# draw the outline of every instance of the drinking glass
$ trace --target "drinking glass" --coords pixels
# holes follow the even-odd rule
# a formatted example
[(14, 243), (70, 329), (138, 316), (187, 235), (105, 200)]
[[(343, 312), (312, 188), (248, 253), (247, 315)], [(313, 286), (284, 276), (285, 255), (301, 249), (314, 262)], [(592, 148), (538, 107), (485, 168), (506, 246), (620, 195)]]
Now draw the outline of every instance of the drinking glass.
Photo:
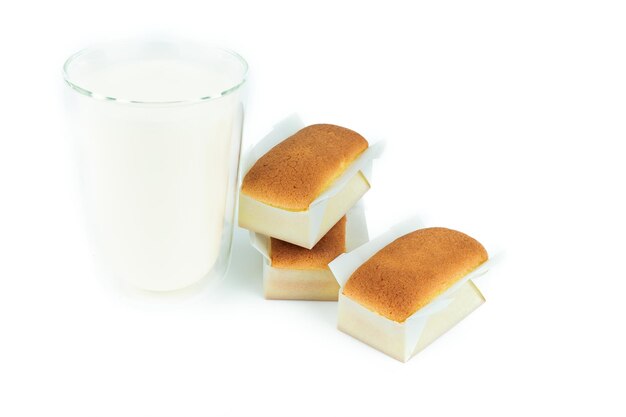
[(246, 61), (235, 52), (217, 47), (183, 42), (133, 41), (111, 43), (83, 50), (71, 56), (65, 63), (63, 72), (67, 86), (67, 103), (77, 151), (87, 222), (96, 260), (105, 273), (143, 289), (161, 291), (180, 289), (202, 280), (216, 280), (225, 274), (230, 258), (238, 177), (243, 117), (242, 87), (245, 82), (248, 67)]

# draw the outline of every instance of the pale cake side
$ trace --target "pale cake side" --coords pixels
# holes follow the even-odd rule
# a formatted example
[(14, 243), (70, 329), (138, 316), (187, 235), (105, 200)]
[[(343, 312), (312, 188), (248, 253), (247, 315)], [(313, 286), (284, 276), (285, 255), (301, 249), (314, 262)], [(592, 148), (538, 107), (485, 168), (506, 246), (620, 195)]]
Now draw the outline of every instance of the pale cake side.
[(305, 211), (314, 200), (334, 182), (344, 171), (368, 146), (367, 140), (357, 133), (347, 128), (329, 124), (316, 124), (304, 128), (277, 145), (260, 158), (255, 163), (245, 176), (242, 185), (242, 193), (268, 205), (291, 211)]
[(264, 294), (266, 299), (287, 300), (335, 301), (337, 301), (340, 287), (331, 271), (329, 270), (312, 270), (279, 269), (270, 267), (265, 270), (263, 280)]
[(270, 243), (270, 263), (272, 267), (284, 269), (307, 270), (328, 270), (328, 264), (338, 256), (346, 251), (346, 216), (343, 216), (312, 249), (307, 249), (275, 238), (271, 238)]
[(482, 245), (474, 239), (460, 232), (449, 229), (436, 227), (418, 230), (398, 238), (380, 250), (354, 272), (344, 286), (343, 294), (366, 308), (392, 320), (401, 323), (418, 310), (426, 305), (449, 288), (456, 282), (483, 263), (488, 259), (488, 254)]

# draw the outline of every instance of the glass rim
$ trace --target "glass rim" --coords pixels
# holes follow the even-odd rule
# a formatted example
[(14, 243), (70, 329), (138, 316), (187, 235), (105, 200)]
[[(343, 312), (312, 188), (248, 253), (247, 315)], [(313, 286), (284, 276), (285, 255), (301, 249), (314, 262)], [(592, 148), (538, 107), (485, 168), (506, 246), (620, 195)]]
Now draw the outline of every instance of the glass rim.
[[(69, 56), (64, 63), (62, 69), (64, 80), (68, 86), (77, 92), (85, 96), (98, 100), (130, 104), (151, 105), (166, 105), (191, 104), (214, 100), (221, 98), (230, 94), (237, 90), (246, 82), (249, 68), (247, 61), (238, 53), (230, 49), (215, 45), (189, 42), (171, 41), (164, 41), (164, 43), (179, 44), (189, 44), (207, 49), (219, 50), (228, 54), (241, 64), (242, 74), (239, 81), (232, 86), (216, 94), (196, 98), (177, 100), (136, 100), (120, 97), (113, 97), (102, 94), (81, 86), (71, 79), (69, 68), (76, 60), (87, 53), (107, 48), (123, 42), (110, 42), (85, 48)], [(139, 41), (135, 44), (149, 43), (149, 41)]]

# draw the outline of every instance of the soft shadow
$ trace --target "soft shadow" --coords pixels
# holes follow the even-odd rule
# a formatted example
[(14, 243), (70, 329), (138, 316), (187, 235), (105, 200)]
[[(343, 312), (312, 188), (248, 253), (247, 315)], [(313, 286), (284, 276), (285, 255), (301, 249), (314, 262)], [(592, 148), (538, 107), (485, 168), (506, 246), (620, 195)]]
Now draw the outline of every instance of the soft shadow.
[(337, 301), (293, 301), (296, 303), (300, 303), (302, 309), (307, 311), (311, 318), (311, 320), (322, 322), (331, 329), (335, 329), (337, 322)]
[(233, 240), (230, 265), (224, 281), (220, 284), (220, 291), (229, 292), (239, 292), (254, 293), (261, 297), (263, 293), (262, 272), (262, 255), (250, 245), (249, 232), (236, 226), (233, 235)]

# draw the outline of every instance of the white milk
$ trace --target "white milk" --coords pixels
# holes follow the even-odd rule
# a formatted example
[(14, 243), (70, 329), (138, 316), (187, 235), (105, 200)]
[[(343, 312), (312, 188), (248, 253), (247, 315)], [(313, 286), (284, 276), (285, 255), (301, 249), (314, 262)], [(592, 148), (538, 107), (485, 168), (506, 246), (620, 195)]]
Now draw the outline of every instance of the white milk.
[[(236, 175), (239, 153), (242, 110), (238, 91), (210, 100), (173, 104), (139, 104), (93, 98), (71, 91), (72, 116), (76, 127), (87, 212), (97, 257), (106, 271), (139, 287), (152, 290), (171, 290), (185, 287), (225, 266), (230, 248)], [(78, 72), (72, 82), (96, 94), (125, 100), (166, 102), (197, 99), (213, 95), (233, 86), (233, 81), (220, 75), (220, 68), (211, 69), (176, 59), (155, 59), (118, 62), (92, 71)]]

